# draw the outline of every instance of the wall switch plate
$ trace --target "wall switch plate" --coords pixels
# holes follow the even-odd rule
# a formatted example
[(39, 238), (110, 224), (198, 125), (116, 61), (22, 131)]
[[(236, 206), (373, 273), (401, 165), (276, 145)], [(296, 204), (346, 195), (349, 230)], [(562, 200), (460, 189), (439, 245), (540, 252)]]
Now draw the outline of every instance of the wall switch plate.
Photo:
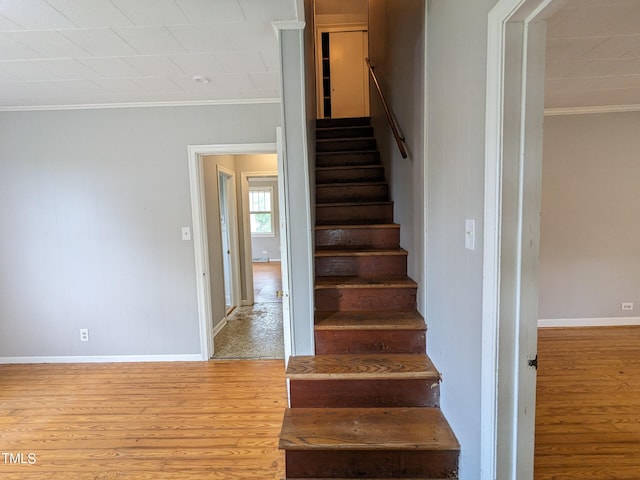
[(475, 250), (475, 234), (476, 236), (475, 227), (475, 219), (465, 219), (465, 248), (469, 250)]
[(623, 302), (621, 305), (621, 310), (626, 311), (628, 311), (633, 310), (634, 306), (635, 305), (631, 302)]
[(89, 342), (89, 330), (87, 329), (80, 329), (80, 341), (83, 342)]
[(182, 227), (181, 233), (182, 235), (182, 240), (187, 241), (191, 240), (191, 231), (190, 227)]

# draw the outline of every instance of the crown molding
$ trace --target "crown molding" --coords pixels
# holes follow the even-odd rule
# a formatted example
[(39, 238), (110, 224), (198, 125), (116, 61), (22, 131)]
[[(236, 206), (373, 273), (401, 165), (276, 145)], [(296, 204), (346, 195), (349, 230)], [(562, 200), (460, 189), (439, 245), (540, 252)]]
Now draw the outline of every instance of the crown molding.
[(636, 112), (640, 111), (640, 104), (636, 104), (634, 105), (614, 105), (598, 106), (576, 107), (552, 108), (545, 108), (544, 112), (544, 116), (580, 115), (587, 114), (617, 113), (632, 112)]
[(280, 98), (256, 98), (258, 99), (224, 100), (182, 101), (148, 102), (113, 103), (97, 104), (61, 105), (45, 105), (23, 106), (0, 106), (0, 112), (45, 111), (68, 110), (110, 109), (125, 108), (143, 108), (166, 107), (182, 107), (205, 106), (237, 105), (258, 104), (269, 104), (280, 103)]

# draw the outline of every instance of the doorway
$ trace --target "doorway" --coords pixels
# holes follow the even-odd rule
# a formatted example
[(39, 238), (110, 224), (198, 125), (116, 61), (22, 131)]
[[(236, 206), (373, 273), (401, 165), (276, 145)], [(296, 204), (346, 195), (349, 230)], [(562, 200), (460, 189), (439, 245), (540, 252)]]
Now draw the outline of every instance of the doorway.
[[(228, 303), (223, 285), (224, 271), (222, 236), (223, 225), (218, 204), (222, 195), (229, 211), (236, 208), (241, 219), (235, 229), (229, 222), (233, 215), (226, 215), (232, 245), (234, 229), (239, 246), (237, 256), (240, 274), (234, 279), (239, 295), (235, 301), (243, 306), (253, 303), (253, 279), (250, 248), (245, 248), (244, 233), (238, 232), (248, 220), (243, 217), (244, 207), (242, 200), (231, 193), (233, 183), (228, 179), (232, 174), (242, 176), (243, 171), (255, 170), (255, 167), (237, 167), (234, 158), (245, 158), (248, 162), (259, 160), (260, 155), (272, 157), (273, 163), (268, 170), (272, 176), (276, 170), (281, 179), (284, 171), (280, 132), (277, 128), (277, 144), (254, 144), (191, 146), (188, 150), (193, 226), (193, 233), (198, 309), (202, 358), (206, 361), (214, 356), (214, 336), (221, 331), (226, 323), (226, 308)], [(290, 275), (286, 259), (289, 255), (288, 238), (288, 222), (283, 214), (283, 219), (273, 227), (279, 231), (283, 260), (281, 265), (282, 291), (282, 324), (284, 353), (290, 352), (292, 343), (289, 310), (288, 280)], [(274, 196), (280, 204), (287, 196), (287, 181), (280, 181)], [(216, 185), (213, 194), (208, 196), (210, 200), (215, 199), (214, 209), (206, 194), (207, 178), (210, 185)], [(218, 168), (205, 168), (205, 160), (213, 156)], [(218, 184), (222, 184), (226, 192), (218, 192)], [(244, 261), (249, 250), (249, 263)], [(213, 214), (213, 221), (207, 219)], [(233, 272), (233, 256), (231, 268)]]
[(317, 100), (318, 118), (338, 118), (361, 117), (369, 116), (369, 79), (368, 70), (365, 60), (368, 55), (368, 27), (364, 25), (337, 25), (335, 26), (321, 26), (317, 27), (316, 50)]
[(221, 239), (222, 264), (223, 268), (223, 282), (225, 305), (225, 314), (228, 315), (234, 308), (240, 304), (238, 300), (239, 292), (237, 286), (239, 282), (239, 273), (237, 265), (238, 246), (237, 237), (237, 210), (235, 207), (235, 173), (218, 166), (218, 178), (219, 212)]

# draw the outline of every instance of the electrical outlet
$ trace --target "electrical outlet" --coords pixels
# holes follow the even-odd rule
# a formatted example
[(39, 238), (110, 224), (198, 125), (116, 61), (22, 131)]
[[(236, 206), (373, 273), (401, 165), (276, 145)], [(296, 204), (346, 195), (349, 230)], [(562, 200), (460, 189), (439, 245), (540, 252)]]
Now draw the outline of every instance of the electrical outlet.
[(633, 310), (634, 306), (635, 305), (631, 302), (624, 302), (622, 303), (621, 304), (621, 310), (625, 311), (629, 311)]
[(83, 342), (89, 342), (89, 330), (87, 329), (80, 329), (80, 341)]

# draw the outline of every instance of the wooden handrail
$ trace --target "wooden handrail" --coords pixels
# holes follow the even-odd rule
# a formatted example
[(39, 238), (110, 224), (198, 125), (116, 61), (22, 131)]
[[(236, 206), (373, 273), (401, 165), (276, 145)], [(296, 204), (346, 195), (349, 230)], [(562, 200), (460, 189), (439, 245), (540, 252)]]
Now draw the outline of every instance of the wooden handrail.
[(394, 137), (400, 151), (402, 158), (406, 159), (408, 156), (405, 144), (405, 137), (400, 134), (399, 128), (382, 90), (374, 69), (370, 62), (369, 58), (365, 58), (369, 71), (383, 106)]

